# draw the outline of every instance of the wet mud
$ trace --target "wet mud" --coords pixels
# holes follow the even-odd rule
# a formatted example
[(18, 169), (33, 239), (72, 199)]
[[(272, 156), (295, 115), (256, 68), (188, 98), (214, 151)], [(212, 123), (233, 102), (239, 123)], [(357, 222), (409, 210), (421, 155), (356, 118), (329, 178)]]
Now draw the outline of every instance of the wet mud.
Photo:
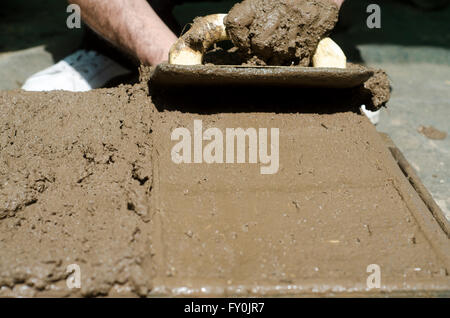
[(308, 66), (320, 40), (329, 34), (336, 24), (338, 17), (338, 7), (329, 0), (309, 0), (305, 1), (295, 0), (245, 0), (233, 6), (224, 21), (229, 37), (233, 43), (247, 59), (247, 64), (256, 65), (295, 65)]
[[(150, 290), (152, 273), (151, 248), (152, 234), (145, 225), (151, 220), (148, 200), (153, 182), (151, 157), (152, 149), (151, 128), (154, 109), (145, 91), (138, 87), (122, 87), (83, 93), (54, 92), (50, 93), (32, 93), (17, 91), (0, 93), (1, 122), (0, 147), (0, 296), (71, 295), (94, 296), (112, 294), (115, 286), (135, 295), (146, 294)], [(81, 267), (82, 289), (69, 290), (66, 285), (66, 266), (76, 264)]]
[(432, 126), (425, 126), (421, 125), (417, 130), (417, 131), (429, 139), (436, 140), (443, 140), (447, 137), (447, 133), (445, 131), (441, 131)]
[(359, 64), (347, 63), (347, 69), (357, 69), (361, 70), (372, 71), (373, 75), (360, 87), (356, 90), (354, 95), (356, 100), (360, 100), (365, 104), (366, 108), (373, 111), (385, 107), (390, 98), (391, 92), (390, 80), (387, 74), (384, 70), (371, 67), (367, 67)]
[[(81, 93), (55, 92), (50, 93), (0, 92), (0, 296), (145, 296), (176, 295), (221, 296), (250, 295), (348, 295), (385, 292), (402, 295), (414, 292), (429, 295), (444, 294), (449, 288), (449, 239), (426, 209), (402, 174), (377, 132), (365, 117), (345, 109), (327, 113), (279, 113), (268, 108), (254, 111), (189, 113), (166, 109), (160, 99), (161, 111), (156, 106), (145, 84)], [(260, 175), (258, 166), (249, 164), (175, 164), (171, 159), (171, 132), (178, 127), (191, 128), (194, 119), (203, 121), (204, 128), (280, 128), (279, 169), (275, 175)], [(366, 267), (374, 263), (380, 265), (383, 277), (381, 290), (368, 291)], [(66, 282), (70, 274), (66, 270), (71, 263), (79, 265), (81, 272), (81, 289), (68, 289)], [(150, 72), (141, 74), (144, 81)]]

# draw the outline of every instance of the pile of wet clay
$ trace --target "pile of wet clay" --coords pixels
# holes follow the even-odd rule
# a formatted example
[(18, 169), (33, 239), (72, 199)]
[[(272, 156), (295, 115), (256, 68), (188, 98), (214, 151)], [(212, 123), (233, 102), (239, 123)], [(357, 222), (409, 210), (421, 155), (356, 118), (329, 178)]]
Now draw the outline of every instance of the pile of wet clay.
[(360, 102), (364, 104), (368, 110), (374, 111), (386, 106), (387, 102), (389, 101), (391, 92), (391, 88), (389, 78), (387, 74), (384, 70), (360, 65), (351, 63), (347, 63), (347, 68), (352, 69), (367, 69), (372, 70), (373, 74), (362, 86), (355, 88), (353, 100), (356, 103)]
[[(254, 112), (201, 114), (176, 111), (159, 111), (143, 83), (135, 86), (124, 86), (81, 93), (61, 92), (0, 92), (0, 297), (153, 296), (215, 296), (228, 297), (369, 295), (366, 286), (366, 268), (368, 264), (382, 264), (382, 288), (371, 291), (382, 297), (390, 292), (448, 290), (450, 285), (448, 256), (450, 252), (447, 236), (431, 221), (432, 214), (414, 199), (415, 193), (396, 164), (376, 130), (363, 116), (348, 112), (325, 114)], [(176, 164), (172, 158), (172, 131), (181, 126), (192, 132), (194, 120), (201, 120), (204, 130), (226, 131), (227, 127), (254, 127), (257, 131), (266, 127), (279, 127), (279, 172), (271, 177), (259, 174), (260, 164)], [(72, 288), (69, 284), (77, 267), (80, 274), (80, 288)]]
[(246, 0), (235, 5), (228, 14), (224, 22), (229, 36), (235, 46), (239, 49), (240, 53), (248, 58), (250, 63), (261, 65), (295, 65), (308, 66), (320, 40), (329, 34), (334, 27), (338, 19), (338, 7), (329, 0)]

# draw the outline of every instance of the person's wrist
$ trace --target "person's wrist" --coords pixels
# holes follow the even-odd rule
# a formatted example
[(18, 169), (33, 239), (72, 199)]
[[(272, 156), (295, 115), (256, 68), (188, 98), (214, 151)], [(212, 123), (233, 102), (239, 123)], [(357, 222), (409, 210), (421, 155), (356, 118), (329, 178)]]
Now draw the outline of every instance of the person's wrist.
[(134, 51), (135, 54), (140, 63), (146, 65), (153, 65), (152, 55), (150, 50), (147, 46), (142, 44), (143, 43), (137, 43), (135, 48)]
[[(168, 60), (168, 56), (171, 46), (176, 42), (177, 38), (165, 25), (153, 24), (149, 24), (145, 27), (141, 28), (135, 32), (131, 42), (133, 43), (132, 48), (134, 54), (142, 64), (149, 65), (155, 65)], [(149, 30), (153, 30), (150, 33)]]
[(135, 52), (136, 56), (142, 64), (149, 65), (156, 65), (164, 61), (167, 61), (170, 49), (172, 45), (176, 40), (175, 34), (171, 36), (168, 36), (162, 39), (150, 41), (146, 41), (142, 40), (137, 43), (135, 48)]

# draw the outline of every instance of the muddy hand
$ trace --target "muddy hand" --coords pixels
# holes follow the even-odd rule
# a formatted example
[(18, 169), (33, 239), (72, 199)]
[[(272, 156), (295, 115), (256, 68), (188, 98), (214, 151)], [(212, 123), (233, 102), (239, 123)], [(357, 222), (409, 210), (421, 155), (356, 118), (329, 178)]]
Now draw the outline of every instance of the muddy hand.
[[(257, 57), (263, 64), (276, 65), (292, 65), (309, 66), (320, 67), (346, 68), (346, 56), (335, 42), (329, 38), (319, 39), (333, 26), (336, 19), (337, 7), (321, 0), (287, 2), (284, 6), (272, 1), (263, 2), (265, 7), (264, 13), (258, 12), (261, 8), (255, 6), (261, 0), (246, 0), (234, 6), (228, 15), (224, 14), (217, 14), (196, 18), (190, 30), (183, 35), (170, 49), (169, 58), (169, 64), (191, 65), (202, 64), (203, 55), (211, 45), (217, 42), (229, 39), (248, 57)], [(295, 9), (296, 13), (290, 19), (285, 20), (288, 9)]]
[(191, 65), (202, 64), (203, 55), (211, 45), (217, 42), (226, 40), (228, 39), (223, 21), (226, 15), (227, 14), (214, 14), (203, 17), (199, 17), (195, 19), (193, 24), (188, 32), (181, 36), (171, 48), (169, 54), (169, 64), (174, 64)]
[(245, 0), (233, 6), (224, 21), (229, 37), (233, 43), (247, 59), (256, 59), (260, 65), (289, 65), (309, 66), (320, 40), (327, 36), (334, 27), (338, 19), (339, 10), (337, 5), (329, 0)]

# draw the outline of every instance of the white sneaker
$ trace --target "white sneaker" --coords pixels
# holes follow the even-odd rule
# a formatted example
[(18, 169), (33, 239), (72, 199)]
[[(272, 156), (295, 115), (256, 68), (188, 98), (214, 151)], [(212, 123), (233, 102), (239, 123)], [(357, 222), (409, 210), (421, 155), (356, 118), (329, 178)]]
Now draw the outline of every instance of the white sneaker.
[(380, 109), (376, 111), (373, 111), (367, 110), (365, 105), (362, 105), (361, 107), (361, 111), (367, 116), (372, 123), (372, 124), (376, 125), (379, 123), (380, 117)]
[(63, 90), (75, 92), (82, 92), (101, 87), (114, 77), (130, 73), (130, 71), (109, 58), (94, 51), (79, 50), (50, 67), (39, 72), (29, 77), (21, 88), (28, 91), (42, 91)]

